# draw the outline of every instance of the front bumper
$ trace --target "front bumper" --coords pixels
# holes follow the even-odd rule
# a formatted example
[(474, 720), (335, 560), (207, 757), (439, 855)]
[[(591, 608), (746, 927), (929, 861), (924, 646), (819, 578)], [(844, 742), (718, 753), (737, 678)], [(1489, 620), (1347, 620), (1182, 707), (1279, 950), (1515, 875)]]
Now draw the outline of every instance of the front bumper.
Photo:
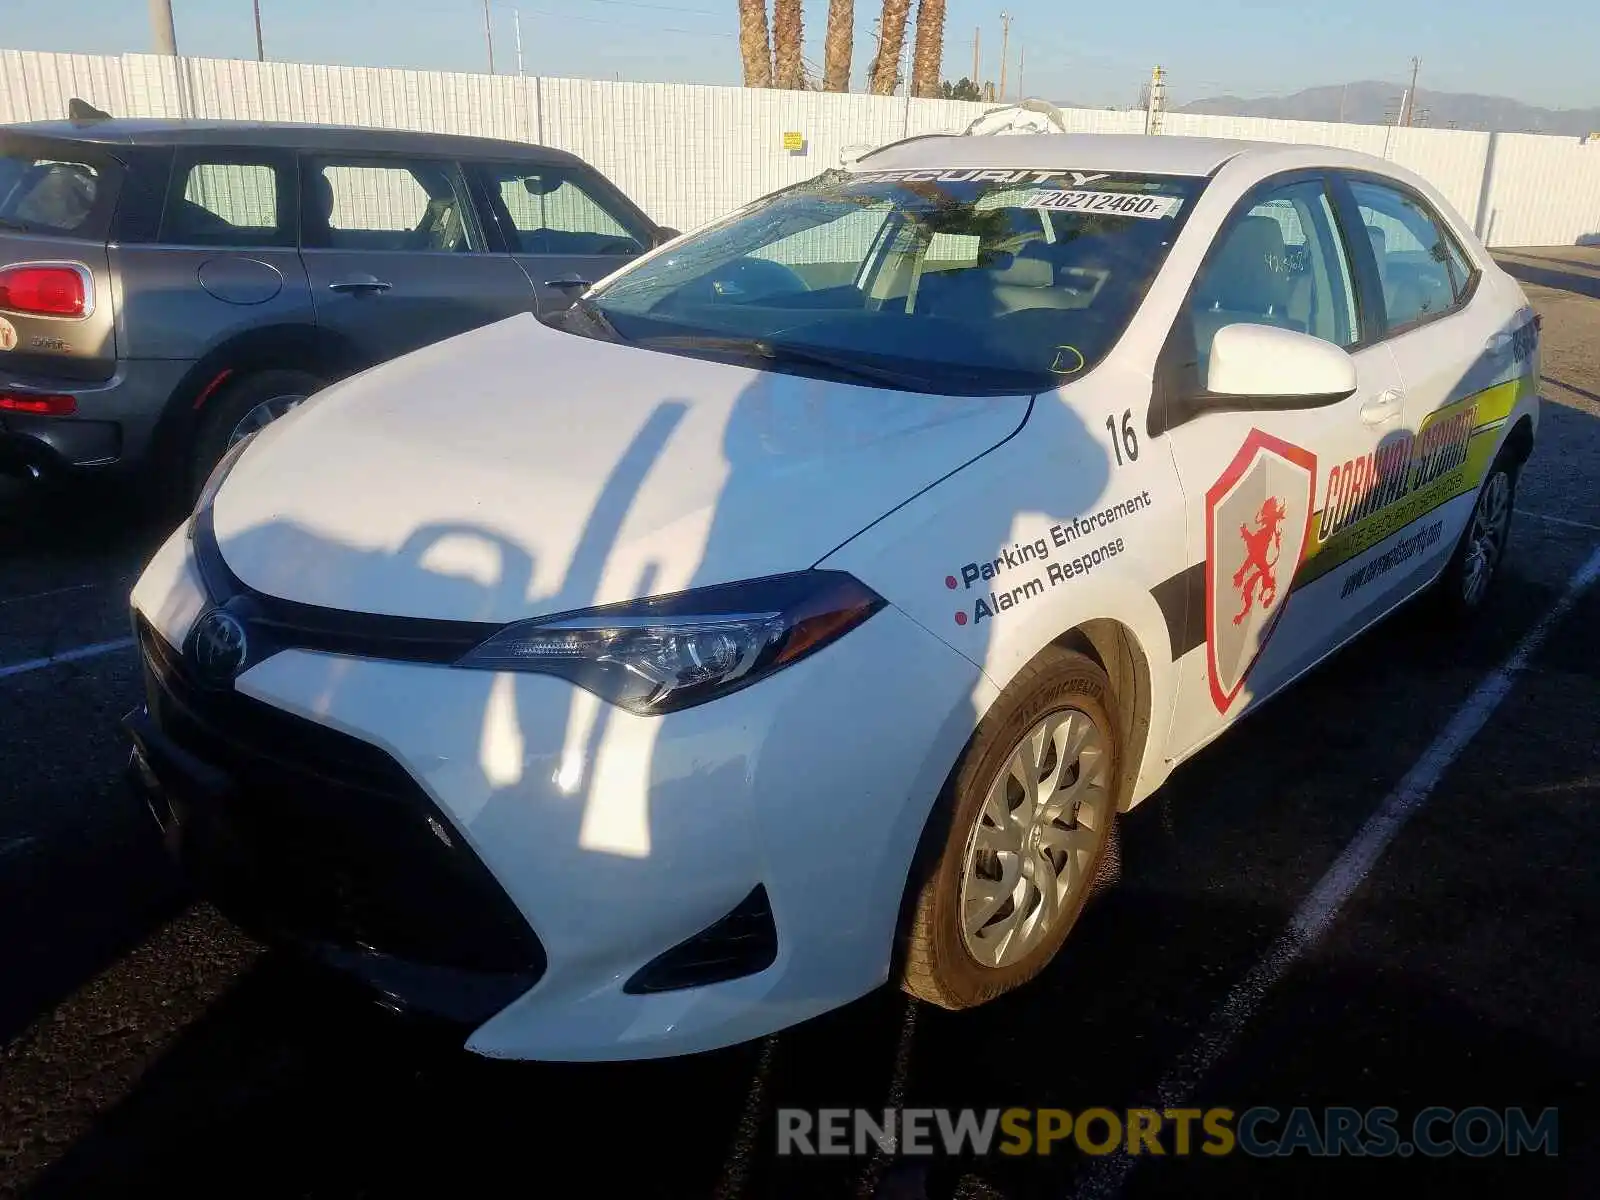
[[(932, 803), (990, 694), (978, 669), (891, 607), (822, 651), (749, 689), (666, 717), (636, 718), (556, 679), (285, 649), (243, 672), (228, 695), (390, 764), (389, 792), (405, 794), (404, 812), (438, 821), (451, 844), (478, 864), (542, 950), (543, 972), (472, 1031), (467, 1048), (489, 1056), (565, 1060), (648, 1058), (695, 1052), (759, 1037), (850, 1001), (886, 981), (909, 865)], [(776, 929), (776, 950), (763, 969), (718, 982), (669, 990), (639, 990), (628, 983), (667, 953), (748, 910), (758, 896)], [(181, 531), (160, 551), (135, 590), (134, 607), (167, 649), (180, 645), (206, 601)], [(325, 792), (313, 816), (348, 828), (351, 853), (371, 872), (403, 875), (393, 838), (375, 831), (395, 816)], [(281, 787), (263, 786), (261, 816), (246, 837), (260, 848), (279, 835)], [(457, 906), (441, 925), (470, 932), (495, 905)], [(305, 767), (305, 752), (275, 736), (271, 743), (283, 769)], [(413, 963), (414, 947), (366, 939), (387, 957)], [(421, 836), (404, 853), (421, 853)]]
[(129, 772), (162, 827), (169, 849), (208, 897), (240, 926), (271, 942), (288, 943), (358, 978), (394, 1004), (455, 1022), (480, 1023), (535, 984), (546, 966), (539, 941), (475, 855), (450, 836), (443, 816), (399, 764), (375, 747), (234, 694), (210, 697), (189, 678), (179, 654), (141, 620), (138, 631), (148, 701), (123, 721), (133, 743)]

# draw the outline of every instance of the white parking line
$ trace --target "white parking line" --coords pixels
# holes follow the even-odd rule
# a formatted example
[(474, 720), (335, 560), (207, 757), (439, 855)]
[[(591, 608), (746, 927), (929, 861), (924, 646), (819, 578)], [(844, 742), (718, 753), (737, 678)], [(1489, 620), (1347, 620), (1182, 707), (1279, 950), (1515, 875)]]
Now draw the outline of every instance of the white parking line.
[(82, 584), (52, 589), (30, 594), (0, 598), (0, 606), (44, 599), (65, 594), (97, 588), (104, 585), (97, 583), (86, 583)]
[(128, 637), (65, 650), (50, 656), (0, 666), (0, 679), (21, 675), (64, 663), (95, 657), (129, 648), (134, 645), (134, 638)]
[(1547, 514), (1518, 509), (1514, 512), (1519, 516), (1524, 516), (1552, 523), (1581, 529), (1594, 532), (1600, 532), (1600, 525), (1593, 524)]
[[(1484, 678), (1456, 710), (1445, 727), (1365, 824), (1297, 909), (1287, 927), (1252, 969), (1231, 989), (1201, 1034), (1158, 1083), (1156, 1109), (1182, 1107), (1260, 1008), (1267, 994), (1330, 924), (1407, 821), (1426, 801), (1447, 769), (1478, 734), (1555, 625), (1600, 575), (1600, 551), (1598, 547), (1573, 575), (1559, 599), (1525, 635), (1508, 658)], [(1092, 1161), (1074, 1195), (1081, 1198), (1114, 1197), (1140, 1160), (1120, 1151)]]

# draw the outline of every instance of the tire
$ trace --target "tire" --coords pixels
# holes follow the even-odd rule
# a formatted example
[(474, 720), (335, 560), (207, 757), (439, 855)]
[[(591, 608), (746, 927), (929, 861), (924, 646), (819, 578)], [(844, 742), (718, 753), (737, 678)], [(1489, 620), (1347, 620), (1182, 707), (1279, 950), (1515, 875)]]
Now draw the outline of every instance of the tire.
[(197, 493), (214, 467), (237, 436), (249, 431), (241, 426), (249, 419), (262, 425), (322, 388), (325, 382), (309, 372), (290, 369), (271, 369), (242, 376), (230, 382), (206, 403), (193, 441), (189, 472), (190, 494)]
[(1485, 477), (1474, 503), (1472, 514), (1452, 555), (1435, 586), (1435, 606), (1444, 618), (1455, 623), (1466, 623), (1478, 615), (1490, 595), (1508, 546), (1520, 463), (1509, 448), (1502, 448)]
[[(899, 983), (911, 995), (952, 1011), (979, 1005), (1032, 979), (1051, 961), (1098, 884), (1111, 839), (1122, 762), (1115, 700), (1105, 671), (1078, 651), (1053, 648), (1019, 673), (978, 728), (925, 830), (908, 894), (900, 951)], [(1059, 791), (1039, 797), (1049, 807), (1066, 806), (1055, 820), (1028, 821), (1016, 755), (1030, 744), (1045, 747), (1036, 778), (1060, 781)], [(1057, 898), (1055, 914), (1039, 923), (1045, 889), (1053, 876)], [(963, 915), (971, 917), (975, 933), (963, 928)]]

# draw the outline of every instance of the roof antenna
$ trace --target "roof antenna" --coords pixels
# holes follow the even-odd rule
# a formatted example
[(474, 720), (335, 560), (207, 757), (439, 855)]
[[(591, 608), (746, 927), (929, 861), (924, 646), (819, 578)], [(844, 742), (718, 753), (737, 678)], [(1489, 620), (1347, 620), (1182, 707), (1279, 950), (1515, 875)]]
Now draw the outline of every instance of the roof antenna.
[(109, 113), (96, 108), (81, 98), (74, 97), (69, 101), (68, 110), (68, 116), (71, 121), (81, 123), (94, 122), (113, 119)]

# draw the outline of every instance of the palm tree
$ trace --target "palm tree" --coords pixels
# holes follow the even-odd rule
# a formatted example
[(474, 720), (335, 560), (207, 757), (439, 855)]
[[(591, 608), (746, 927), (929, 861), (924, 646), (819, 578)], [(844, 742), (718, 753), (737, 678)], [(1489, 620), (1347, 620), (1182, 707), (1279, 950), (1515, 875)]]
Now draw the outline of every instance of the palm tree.
[(770, 43), (765, 0), (738, 0), (739, 30), (739, 44), (743, 67), (744, 87), (771, 88), (773, 80), (772, 52)]
[(773, 29), (776, 87), (797, 90), (804, 87), (804, 76), (802, 60), (802, 19), (801, 0), (774, 0), (774, 14)]
[(899, 62), (911, 0), (883, 0), (878, 52), (871, 72), (870, 90), (873, 94), (888, 95), (893, 93), (898, 77)]
[(830, 0), (825, 39), (823, 89), (832, 92), (848, 92), (852, 53), (854, 0)]
[(919, 97), (936, 97), (940, 95), (940, 87), (946, 0), (918, 0), (912, 76), (912, 94)]

